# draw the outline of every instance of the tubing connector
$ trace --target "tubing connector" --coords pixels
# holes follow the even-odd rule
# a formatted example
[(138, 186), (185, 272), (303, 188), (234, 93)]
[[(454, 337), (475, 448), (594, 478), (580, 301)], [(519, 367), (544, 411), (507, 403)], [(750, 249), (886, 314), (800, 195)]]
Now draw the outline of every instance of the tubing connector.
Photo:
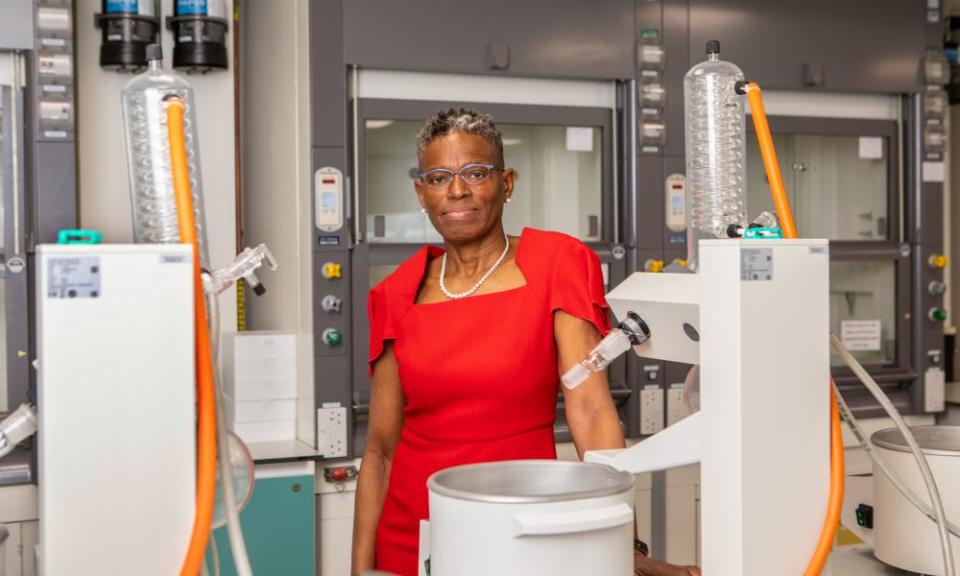
[(25, 404), (21, 404), (18, 408), (0, 423), (0, 457), (7, 455), (21, 442), (35, 433), (37, 429), (37, 416), (32, 406)]
[(265, 244), (260, 244), (254, 248), (245, 248), (234, 260), (230, 265), (212, 273), (204, 275), (204, 289), (208, 292), (214, 291), (219, 294), (231, 286), (242, 277), (251, 288), (258, 297), (265, 293), (266, 289), (256, 276), (255, 271), (262, 266), (265, 260), (270, 270), (276, 270), (278, 265), (272, 253)]
[(639, 346), (648, 340), (650, 336), (649, 328), (639, 315), (633, 312), (628, 312), (627, 317), (614, 329), (589, 353), (585, 359), (571, 367), (561, 378), (564, 385), (568, 390), (573, 390), (588, 378), (593, 373), (598, 373), (603, 370), (612, 362), (633, 346)]
[[(747, 228), (748, 229), (757, 229), (761, 228), (772, 229), (779, 229), (779, 223), (775, 212), (765, 211), (759, 214)], [(734, 223), (727, 227), (727, 233), (730, 238), (740, 238), (746, 236), (746, 229)]]

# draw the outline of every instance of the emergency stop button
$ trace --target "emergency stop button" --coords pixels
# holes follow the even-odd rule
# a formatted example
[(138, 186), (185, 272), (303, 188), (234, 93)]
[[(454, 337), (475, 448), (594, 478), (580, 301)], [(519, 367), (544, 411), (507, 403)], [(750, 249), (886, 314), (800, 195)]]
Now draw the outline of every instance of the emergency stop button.
[(341, 268), (341, 264), (337, 263), (329, 262), (325, 262), (322, 267), (322, 274), (324, 278), (331, 279), (337, 279), (341, 278), (342, 274)]

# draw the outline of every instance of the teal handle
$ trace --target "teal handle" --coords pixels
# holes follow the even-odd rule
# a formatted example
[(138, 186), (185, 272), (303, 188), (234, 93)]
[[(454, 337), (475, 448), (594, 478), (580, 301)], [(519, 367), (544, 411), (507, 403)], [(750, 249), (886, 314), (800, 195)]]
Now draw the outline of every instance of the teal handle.
[(782, 230), (778, 227), (756, 227), (754, 228), (748, 228), (744, 230), (743, 238), (747, 239), (778, 239), (783, 238)]
[(58, 244), (100, 244), (102, 241), (102, 233), (98, 231), (79, 229), (65, 229), (58, 232)]

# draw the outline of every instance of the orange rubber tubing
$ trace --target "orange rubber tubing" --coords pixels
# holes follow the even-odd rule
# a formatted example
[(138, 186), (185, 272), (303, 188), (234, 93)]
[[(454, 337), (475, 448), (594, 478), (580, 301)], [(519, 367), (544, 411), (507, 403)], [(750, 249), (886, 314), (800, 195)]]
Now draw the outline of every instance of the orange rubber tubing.
[(171, 97), (166, 100), (166, 110), (171, 160), (180, 242), (193, 245), (194, 267), (194, 302), (198, 427), (196, 511), (190, 545), (180, 572), (180, 576), (196, 576), (202, 565), (210, 536), (216, 486), (216, 420), (213, 364), (203, 288), (200, 272), (200, 264), (184, 134), (184, 104), (179, 98)]
[(775, 210), (781, 227), (786, 238), (797, 238), (798, 235), (788, 197), (786, 193), (768, 122), (763, 105), (760, 87), (755, 83), (748, 83), (745, 88), (751, 110), (751, 114), (756, 132), (766, 173), (773, 195)]
[[(815, 550), (804, 572), (804, 576), (819, 576), (831, 551), (839, 523), (844, 491), (844, 452), (842, 432), (836, 398), (831, 381), (830, 395), (831, 413), (830, 448), (831, 470), (827, 512)], [(770, 184), (777, 216), (785, 237), (793, 239), (798, 238), (798, 234), (781, 174), (771, 134), (763, 105), (760, 87), (755, 83), (747, 83), (745, 88), (751, 109), (751, 114), (757, 135), (767, 177)]]

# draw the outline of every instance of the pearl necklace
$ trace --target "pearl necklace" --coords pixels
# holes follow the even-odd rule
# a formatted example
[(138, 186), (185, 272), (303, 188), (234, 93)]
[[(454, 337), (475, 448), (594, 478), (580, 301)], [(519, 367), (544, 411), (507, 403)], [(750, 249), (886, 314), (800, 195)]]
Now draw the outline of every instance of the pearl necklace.
[(481, 286), (492, 274), (503, 261), (509, 252), (510, 244), (509, 239), (504, 231), (505, 246), (500, 256), (481, 278), (470, 288), (466, 292), (454, 293), (448, 290), (445, 283), (445, 277), (447, 261), (447, 253), (443, 254), (441, 262), (440, 281), (440, 289), (445, 296), (450, 299), (461, 299), (470, 296), (476, 292)]

